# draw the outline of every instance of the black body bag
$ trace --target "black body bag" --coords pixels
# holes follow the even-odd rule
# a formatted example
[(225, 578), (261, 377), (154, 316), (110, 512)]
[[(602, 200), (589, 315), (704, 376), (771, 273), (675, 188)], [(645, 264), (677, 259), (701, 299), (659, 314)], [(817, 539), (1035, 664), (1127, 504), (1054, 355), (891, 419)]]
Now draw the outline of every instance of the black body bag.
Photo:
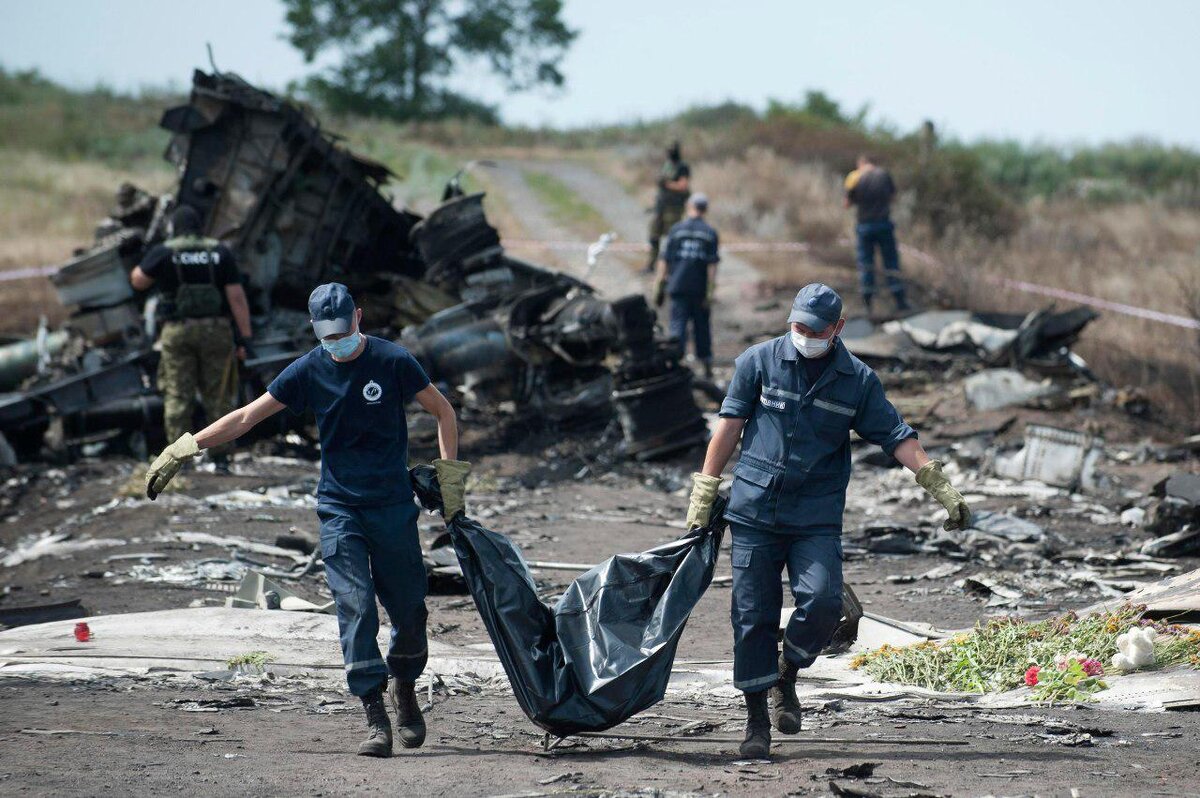
[[(712, 579), (724, 529), (724, 499), (718, 499), (710, 526), (693, 530), (682, 538), (641, 553), (615, 555), (575, 579), (553, 608), (543, 604), (519, 548), (508, 539), (460, 513), (448, 527), (464, 577), (522, 710), (536, 725), (557, 736), (608, 729), (660, 701), (665, 695), (678, 642), (690, 614)], [(420, 465), (411, 471), (414, 490), (421, 504), (431, 510), (441, 510), (441, 497), (433, 467)]]

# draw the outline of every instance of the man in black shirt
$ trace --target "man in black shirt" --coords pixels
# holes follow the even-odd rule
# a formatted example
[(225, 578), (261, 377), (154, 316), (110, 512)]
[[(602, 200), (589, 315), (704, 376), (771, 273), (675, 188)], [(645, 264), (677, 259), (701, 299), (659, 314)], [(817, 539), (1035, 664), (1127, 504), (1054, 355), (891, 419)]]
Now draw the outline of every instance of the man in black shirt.
[(659, 255), (661, 237), (677, 222), (681, 219), (690, 191), (690, 166), (682, 160), (680, 143), (675, 140), (667, 150), (667, 159), (660, 171), (657, 183), (657, 192), (649, 234), (650, 256), (644, 271), (648, 273), (653, 272)]
[[(151, 248), (130, 275), (131, 284), (140, 291), (156, 287), (160, 295), (159, 316), (163, 321), (160, 338), (161, 350), (157, 384), (164, 397), (164, 423), (167, 440), (176, 440), (190, 429), (197, 391), (209, 422), (219, 419), (233, 408), (237, 394), (237, 370), (235, 357), (245, 358), (244, 344), (251, 336), (249, 308), (234, 255), (228, 247), (214, 239), (201, 237), (201, 217), (192, 207), (182, 204), (172, 215), (172, 238)], [(231, 316), (237, 328), (237, 344), (230, 323)], [(219, 463), (225, 453), (219, 450), (214, 453)]]
[(890, 206), (896, 192), (890, 173), (874, 164), (872, 156), (864, 154), (859, 156), (856, 170), (848, 175), (845, 182), (845, 207), (855, 205), (857, 214), (856, 234), (857, 242), (857, 257), (863, 299), (870, 313), (875, 289), (874, 259), (876, 247), (880, 252), (887, 281), (898, 311), (909, 310), (904, 284), (899, 275), (900, 265), (893, 223), (890, 219)]
[(719, 239), (717, 231), (703, 218), (708, 208), (708, 199), (703, 193), (691, 194), (687, 204), (687, 218), (675, 224), (670, 230), (658, 268), (655, 284), (655, 304), (660, 307), (669, 292), (671, 300), (670, 331), (686, 351), (688, 326), (691, 325), (696, 357), (703, 365), (705, 377), (712, 378), (712, 342), (710, 322), (710, 306), (715, 287), (716, 268), (719, 261)]

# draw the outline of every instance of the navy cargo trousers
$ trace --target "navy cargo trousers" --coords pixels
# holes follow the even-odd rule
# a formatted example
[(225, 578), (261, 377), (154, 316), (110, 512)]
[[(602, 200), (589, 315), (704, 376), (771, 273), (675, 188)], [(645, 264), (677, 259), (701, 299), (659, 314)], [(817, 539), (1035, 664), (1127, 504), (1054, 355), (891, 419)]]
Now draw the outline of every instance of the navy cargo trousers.
[[(426, 611), (425, 602), (427, 582), (417, 530), (418, 507), (411, 501), (379, 507), (358, 507), (329, 503), (319, 503), (320, 543), (328, 585), (334, 597), (349, 692), (362, 697), (385, 684), (389, 672), (398, 681), (415, 682), (427, 662)], [(385, 661), (376, 640), (379, 628), (376, 595), (391, 620), (390, 646)]]
[(781, 534), (735, 523), (731, 525), (732, 541), (731, 561), (733, 573), (731, 617), (734, 634), (734, 687), (746, 692), (757, 692), (773, 686), (779, 677), (777, 640), (782, 608), (781, 573), (786, 565), (795, 606), (784, 633), (783, 656), (800, 667), (809, 667), (830, 640), (840, 620), (842, 604), (842, 550), (840, 530), (831, 530), (832, 534)]

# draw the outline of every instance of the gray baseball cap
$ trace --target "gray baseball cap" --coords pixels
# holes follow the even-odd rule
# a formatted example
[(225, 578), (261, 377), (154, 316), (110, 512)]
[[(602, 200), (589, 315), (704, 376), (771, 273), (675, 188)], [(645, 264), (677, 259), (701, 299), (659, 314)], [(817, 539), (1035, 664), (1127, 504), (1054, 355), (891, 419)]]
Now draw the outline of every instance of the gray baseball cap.
[(308, 304), (311, 322), (316, 336), (322, 339), (331, 335), (349, 333), (354, 328), (355, 303), (347, 287), (340, 283), (328, 283), (317, 286), (310, 295)]
[(841, 317), (843, 305), (841, 297), (832, 288), (820, 283), (812, 283), (804, 287), (797, 293), (787, 323), (800, 323), (817, 333), (823, 332), (829, 325), (837, 323)]
[(707, 195), (701, 192), (691, 193), (688, 202), (698, 210), (703, 211), (707, 210), (709, 202)]

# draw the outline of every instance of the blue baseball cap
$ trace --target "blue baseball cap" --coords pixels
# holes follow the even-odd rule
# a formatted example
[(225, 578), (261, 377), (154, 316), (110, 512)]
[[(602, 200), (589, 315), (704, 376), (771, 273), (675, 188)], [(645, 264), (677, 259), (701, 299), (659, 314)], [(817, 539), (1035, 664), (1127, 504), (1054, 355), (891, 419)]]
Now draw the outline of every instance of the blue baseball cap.
[(311, 292), (308, 303), (310, 318), (315, 333), (318, 338), (324, 338), (331, 335), (348, 333), (353, 329), (356, 305), (346, 286), (340, 283), (328, 283), (320, 285)]
[(841, 317), (843, 305), (841, 297), (832, 288), (820, 283), (812, 283), (804, 287), (797, 293), (787, 323), (799, 323), (818, 333), (823, 332), (829, 325), (837, 323)]

